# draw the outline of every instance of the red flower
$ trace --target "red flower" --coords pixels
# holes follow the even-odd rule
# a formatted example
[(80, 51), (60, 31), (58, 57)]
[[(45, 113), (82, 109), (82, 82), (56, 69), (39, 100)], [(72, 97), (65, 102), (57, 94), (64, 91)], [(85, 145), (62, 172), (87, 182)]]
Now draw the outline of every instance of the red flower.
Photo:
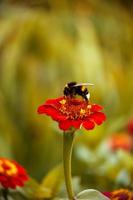
[(128, 122), (127, 126), (127, 129), (129, 133), (133, 136), (133, 119), (132, 119)]
[(109, 141), (108, 142), (111, 149), (111, 150), (115, 150), (113, 151), (120, 149), (122, 149), (126, 151), (131, 151), (133, 148), (133, 140), (131, 136), (126, 133), (120, 133), (118, 134), (112, 135), (109, 139)]
[(15, 161), (10, 160), (5, 158), (0, 158), (0, 182), (1, 186), (3, 186), (5, 188), (10, 188), (14, 189), (18, 186), (21, 187), (25, 184), (23, 183), (28, 180), (28, 176), (24, 168)]
[(64, 96), (56, 99), (50, 99), (46, 101), (43, 105), (39, 106), (38, 111), (39, 114), (46, 114), (52, 117), (52, 119), (58, 122), (59, 124), (59, 128), (65, 131), (72, 127), (73, 127), (76, 129), (83, 127), (88, 130), (93, 129), (95, 126), (95, 124), (99, 125), (103, 123), (104, 120), (105, 122), (106, 117), (104, 113), (100, 112), (103, 108), (99, 105), (93, 104), (91, 104), (83, 99), (73, 98), (68, 98)]
[(133, 200), (133, 192), (130, 191), (126, 189), (118, 189), (120, 190), (116, 190), (112, 192), (104, 192), (103, 194), (108, 197), (112, 200)]

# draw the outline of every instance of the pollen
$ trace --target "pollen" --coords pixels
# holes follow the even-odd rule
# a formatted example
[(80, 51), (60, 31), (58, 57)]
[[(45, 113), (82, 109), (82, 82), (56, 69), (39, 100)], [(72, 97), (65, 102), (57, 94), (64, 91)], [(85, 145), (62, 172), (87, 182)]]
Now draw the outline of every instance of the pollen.
[(10, 176), (15, 175), (17, 172), (17, 170), (15, 166), (14, 167), (6, 171), (6, 174)]
[(87, 108), (90, 109), (93, 107), (90, 105), (88, 105)]
[(86, 111), (85, 110), (81, 108), (80, 111), (81, 116), (83, 113), (84, 115)]
[(60, 105), (61, 103), (62, 105), (66, 104), (66, 100), (64, 99), (60, 101)]
[(67, 117), (67, 119), (75, 120), (76, 119), (81, 119), (85, 118), (89, 113), (90, 115), (90, 106), (88, 109), (88, 102), (87, 102), (83, 100), (79, 100), (78, 98), (78, 100), (74, 98), (67, 98), (69, 99), (64, 99), (60, 101), (59, 109), (61, 113)]
[(7, 160), (6, 159), (5, 164), (8, 165), (6, 166), (10, 168), (9, 169), (8, 168), (6, 172), (9, 176), (12, 175), (13, 175), (17, 173), (17, 169), (15, 165), (9, 161)]
[(2, 161), (1, 159), (0, 162), (0, 173), (9, 175), (10, 176), (14, 175), (18, 172), (16, 166), (14, 164), (7, 160)]

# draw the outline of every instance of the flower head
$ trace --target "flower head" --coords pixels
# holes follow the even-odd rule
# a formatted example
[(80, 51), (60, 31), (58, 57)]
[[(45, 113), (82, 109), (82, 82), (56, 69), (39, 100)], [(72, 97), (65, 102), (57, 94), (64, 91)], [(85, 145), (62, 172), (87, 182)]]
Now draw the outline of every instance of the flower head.
[(110, 137), (108, 143), (111, 149), (111, 150), (115, 151), (119, 149), (122, 149), (126, 151), (131, 151), (133, 148), (133, 141), (131, 136), (126, 133), (118, 133), (120, 134), (115, 134)]
[(52, 119), (58, 122), (59, 124), (59, 128), (65, 131), (73, 127), (76, 129), (83, 127), (88, 130), (93, 129), (95, 126), (95, 124), (99, 125), (103, 123), (104, 120), (105, 122), (106, 117), (104, 113), (100, 112), (103, 108), (99, 105), (93, 104), (88, 103), (90, 102), (83, 100), (85, 99), (80, 99), (72, 97), (70, 98), (64, 96), (59, 98), (54, 99), (50, 99), (46, 101), (43, 105), (39, 106), (38, 111), (39, 114), (46, 114), (52, 117)]
[(104, 195), (108, 197), (112, 200), (133, 200), (133, 192), (130, 191), (126, 189), (118, 189), (120, 190), (116, 190), (112, 192), (104, 192)]
[(3, 186), (5, 188), (10, 188), (14, 189), (18, 186), (21, 187), (25, 184), (23, 183), (28, 180), (28, 176), (24, 168), (15, 161), (10, 160), (5, 158), (0, 158), (0, 182), (1, 186)]

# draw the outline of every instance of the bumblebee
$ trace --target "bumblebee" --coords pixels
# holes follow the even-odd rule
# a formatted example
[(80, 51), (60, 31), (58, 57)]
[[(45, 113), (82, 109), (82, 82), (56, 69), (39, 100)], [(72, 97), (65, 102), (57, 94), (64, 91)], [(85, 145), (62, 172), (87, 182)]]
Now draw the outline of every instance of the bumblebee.
[(73, 97), (77, 95), (81, 96), (81, 97), (87, 101), (89, 100), (90, 96), (90, 94), (88, 90), (85, 86), (92, 85), (94, 84), (88, 83), (80, 83), (74, 82), (70, 82), (68, 83), (67, 83), (65, 87), (63, 92), (65, 96), (68, 96)]

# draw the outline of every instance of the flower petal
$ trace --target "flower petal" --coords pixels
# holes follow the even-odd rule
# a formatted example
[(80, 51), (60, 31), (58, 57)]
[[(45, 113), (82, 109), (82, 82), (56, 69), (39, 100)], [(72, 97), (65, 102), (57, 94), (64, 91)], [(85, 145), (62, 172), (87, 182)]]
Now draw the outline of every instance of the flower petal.
[(105, 196), (110, 198), (111, 196), (111, 192), (110, 192), (106, 191), (108, 192), (103, 192), (103, 193)]
[(103, 124), (101, 123), (106, 120), (106, 117), (104, 113), (101, 112), (97, 112), (92, 114), (91, 113), (90, 117), (93, 121), (94, 120), (97, 125)]
[(46, 114), (52, 117), (52, 119), (57, 120), (57, 121), (66, 120), (66, 117), (60, 113), (60, 112), (56, 110), (57, 109), (50, 105), (41, 105), (43, 106), (39, 106), (38, 111), (39, 114)]
[(72, 122), (72, 126), (76, 128), (77, 129), (79, 129), (82, 123), (82, 121), (80, 120), (73, 120)]
[(72, 121), (70, 120), (62, 120), (64, 121), (60, 121), (59, 124), (59, 128), (64, 131), (68, 130), (72, 125)]
[(59, 128), (65, 131), (67, 130), (72, 126), (77, 129), (79, 129), (81, 125), (82, 121), (80, 120), (62, 120), (64, 121), (60, 121), (59, 126)]
[(82, 124), (85, 129), (90, 130), (94, 128), (95, 126), (94, 122), (90, 120), (87, 120), (82, 123), (84, 124)]
[(91, 111), (93, 112), (97, 112), (103, 109), (103, 107), (99, 105), (95, 104), (92, 104), (91, 107)]

